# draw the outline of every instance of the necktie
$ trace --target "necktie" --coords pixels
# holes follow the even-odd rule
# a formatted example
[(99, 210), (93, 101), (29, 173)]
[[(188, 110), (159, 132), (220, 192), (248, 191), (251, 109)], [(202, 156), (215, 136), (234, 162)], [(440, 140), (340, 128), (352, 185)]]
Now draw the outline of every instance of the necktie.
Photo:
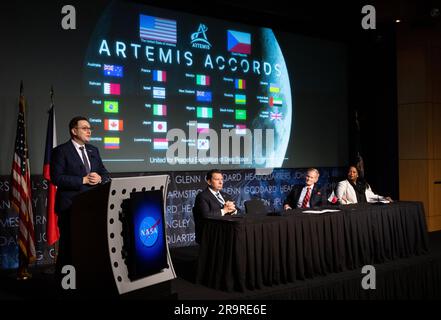
[(91, 170), (90, 167), (89, 163), (86, 156), (84, 149), (84, 146), (82, 146), (79, 148), (81, 151), (83, 163), (85, 167), (87, 174), (89, 174)]
[(302, 208), (307, 208), (308, 202), (309, 204), (310, 196), (310, 192), (311, 188), (309, 187), (307, 187), (306, 195), (305, 196), (302, 203)]
[(219, 192), (217, 192), (216, 195), (217, 198), (222, 205), (226, 204), (225, 203), (225, 202), (221, 196)]

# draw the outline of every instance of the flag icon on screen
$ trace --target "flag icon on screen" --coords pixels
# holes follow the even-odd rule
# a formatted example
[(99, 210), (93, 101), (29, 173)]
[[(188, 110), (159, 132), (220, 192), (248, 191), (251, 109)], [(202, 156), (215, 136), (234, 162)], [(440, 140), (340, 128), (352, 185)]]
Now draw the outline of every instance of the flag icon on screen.
[(197, 117), (200, 118), (212, 118), (213, 116), (212, 108), (210, 107), (197, 107)]
[(153, 98), (164, 99), (165, 99), (166, 95), (165, 88), (163, 87), (153, 87)]
[(236, 94), (235, 97), (235, 102), (236, 104), (240, 104), (242, 105), (246, 104), (246, 95), (238, 94)]
[(282, 120), (282, 113), (276, 112), (270, 112), (270, 119), (273, 120)]
[(246, 80), (242, 79), (235, 79), (235, 88), (238, 89), (246, 89)]
[(113, 119), (105, 119), (104, 122), (104, 129), (110, 131), (123, 131), (123, 120)]
[(237, 124), (236, 127), (236, 134), (241, 135), (247, 134), (246, 133), (246, 125), (241, 124)]
[(104, 83), (103, 87), (104, 91), (104, 94), (116, 95), (120, 95), (120, 84), (112, 83)]
[(166, 73), (166, 71), (157, 70), (153, 70), (153, 80), (155, 81), (162, 82), (166, 82), (167, 78)]
[(104, 75), (106, 76), (123, 77), (123, 66), (114, 65), (110, 65), (104, 64), (103, 69)]
[(207, 139), (198, 139), (197, 142), (197, 149), (200, 150), (209, 150), (209, 140)]
[(196, 75), (196, 84), (198, 85), (209, 86), (210, 84), (210, 76), (204, 75)]
[(167, 132), (167, 122), (165, 121), (154, 121), (153, 124), (153, 132)]
[(246, 110), (236, 109), (235, 112), (235, 119), (238, 120), (246, 120), (247, 116), (246, 114)]
[(197, 133), (209, 133), (209, 123), (197, 123)]
[(280, 88), (276, 85), (271, 83), (270, 86), (269, 91), (272, 93), (278, 93), (280, 92)]
[(167, 106), (162, 104), (154, 104), (153, 107), (153, 115), (164, 116), (168, 115), (167, 114)]
[(269, 104), (271, 106), (282, 106), (283, 102), (282, 99), (278, 98), (270, 97)]
[(176, 43), (177, 39), (176, 35), (177, 31), (176, 21), (174, 20), (140, 14), (140, 26), (139, 28), (140, 38), (146, 40), (153, 40), (171, 43)]
[(104, 148), (107, 149), (119, 149), (120, 139), (119, 137), (104, 137)]
[(227, 47), (228, 51), (233, 52), (246, 54), (250, 54), (251, 52), (251, 35), (250, 33), (238, 32), (240, 31), (227, 30)]
[(119, 105), (118, 101), (104, 101), (104, 112), (107, 113), (118, 113), (119, 111)]
[(212, 96), (211, 91), (196, 91), (196, 100), (199, 102), (211, 102), (212, 100)]
[(167, 150), (168, 148), (168, 140), (165, 138), (157, 138), (153, 139), (153, 144), (154, 142), (153, 148), (156, 150)]

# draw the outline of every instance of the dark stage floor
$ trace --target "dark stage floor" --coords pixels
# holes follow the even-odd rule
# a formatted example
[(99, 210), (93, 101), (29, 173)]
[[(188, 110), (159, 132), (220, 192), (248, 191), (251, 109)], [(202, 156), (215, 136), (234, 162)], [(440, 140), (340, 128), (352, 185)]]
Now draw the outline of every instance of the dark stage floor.
[[(430, 253), (425, 255), (405, 259), (401, 259), (375, 266), (377, 275), (377, 285), (376, 290), (361, 290), (361, 280), (363, 275), (359, 269), (296, 282), (247, 292), (227, 292), (215, 290), (204, 286), (195, 284), (196, 264), (198, 252), (198, 247), (188, 247), (171, 249), (172, 260), (178, 277), (171, 282), (172, 299), (183, 300), (313, 300), (364, 300), (441, 299), (441, 232), (429, 233)], [(33, 269), (33, 279), (26, 281), (15, 281), (15, 270), (1, 270), (0, 275), (0, 300), (45, 299), (64, 299), (57, 288), (53, 274), (53, 267)], [(157, 299), (157, 297), (148, 295), (137, 295), (136, 299)]]

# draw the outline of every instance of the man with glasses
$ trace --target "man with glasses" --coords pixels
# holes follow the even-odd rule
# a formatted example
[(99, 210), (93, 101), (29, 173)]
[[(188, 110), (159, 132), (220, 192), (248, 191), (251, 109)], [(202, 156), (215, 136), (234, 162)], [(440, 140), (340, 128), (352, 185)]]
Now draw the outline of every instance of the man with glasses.
[(70, 264), (71, 260), (70, 245), (71, 247), (69, 216), (73, 198), (78, 194), (110, 180), (109, 174), (103, 164), (97, 148), (89, 144), (92, 129), (86, 117), (78, 116), (72, 119), (69, 124), (69, 131), (71, 139), (65, 143), (60, 145), (53, 149), (51, 159), (51, 180), (57, 186), (57, 190), (55, 204), (55, 211), (58, 217), (58, 224), (60, 232), (59, 247), (59, 252), (57, 260), (57, 272), (60, 272), (63, 265)]
[(223, 176), (221, 171), (217, 169), (213, 169), (208, 172), (206, 176), (206, 180), (208, 184), (207, 188), (196, 196), (195, 203), (193, 209), (193, 213), (195, 225), (195, 232), (196, 242), (200, 243), (202, 234), (203, 218), (230, 215), (236, 215), (238, 212), (234, 203), (229, 195), (221, 191), (223, 187)]

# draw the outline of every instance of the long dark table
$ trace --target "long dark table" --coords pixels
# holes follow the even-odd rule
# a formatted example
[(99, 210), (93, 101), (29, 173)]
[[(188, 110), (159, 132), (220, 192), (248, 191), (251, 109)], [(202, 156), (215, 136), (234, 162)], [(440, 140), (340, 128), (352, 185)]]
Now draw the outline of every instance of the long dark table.
[(395, 259), (428, 253), (428, 236), (423, 205), (419, 202), (395, 202), (390, 204), (376, 204), (350, 205), (335, 207), (339, 212), (317, 214), (303, 213), (303, 209), (286, 211), (279, 216), (247, 216), (237, 217), (231, 216), (205, 219), (200, 249), (196, 279), (198, 283), (217, 289), (229, 291), (241, 291), (259, 289), (265, 286), (271, 286), (362, 267), (367, 264), (381, 263)]

